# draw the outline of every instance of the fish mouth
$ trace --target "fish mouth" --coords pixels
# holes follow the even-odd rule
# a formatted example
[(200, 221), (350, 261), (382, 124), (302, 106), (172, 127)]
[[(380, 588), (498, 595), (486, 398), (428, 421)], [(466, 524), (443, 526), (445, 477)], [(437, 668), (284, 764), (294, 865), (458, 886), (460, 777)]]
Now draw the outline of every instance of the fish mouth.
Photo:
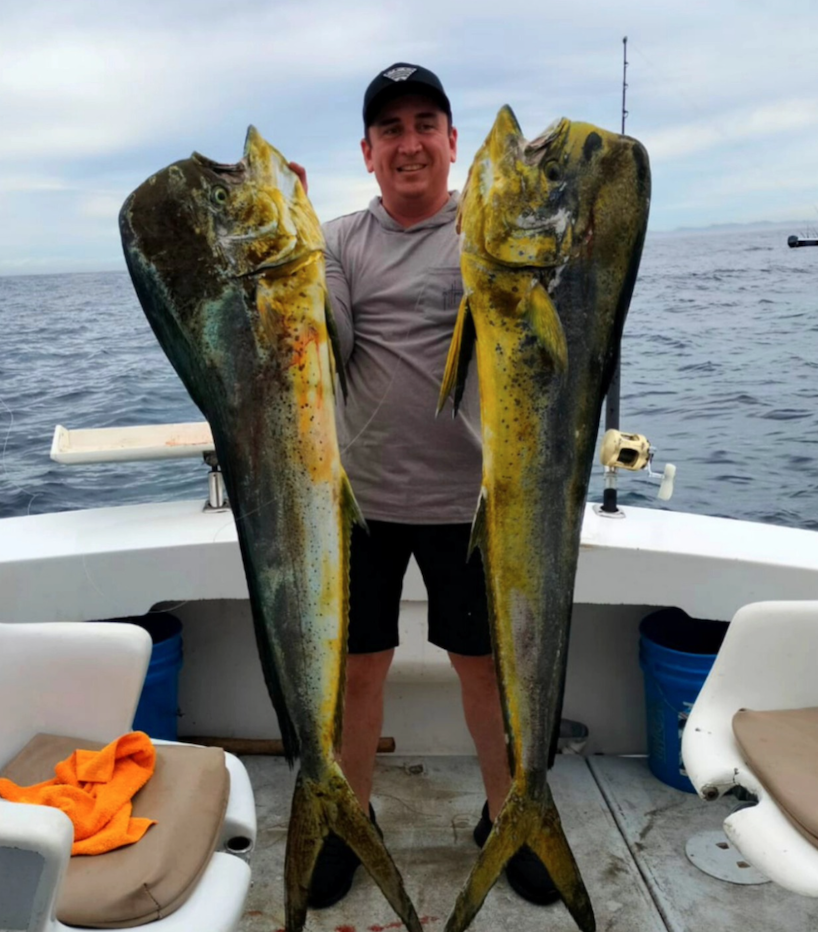
[(251, 124), (248, 127), (245, 139), (243, 158), (243, 162), (247, 162), (252, 158), (253, 154), (265, 148), (269, 148), (269, 145), (255, 126)]
[(265, 262), (253, 269), (235, 276), (238, 279), (250, 278), (274, 272), (274, 278), (292, 274), (314, 261), (318, 256), (323, 254), (321, 250), (308, 250), (293, 256), (289, 253), (274, 261)]
[[(195, 152), (191, 157), (200, 167), (226, 185), (237, 187), (247, 184), (252, 187), (254, 197), (266, 199), (262, 225), (248, 229), (246, 224), (217, 226), (215, 233), (227, 256), (242, 255), (246, 258), (255, 251), (258, 265), (233, 275), (238, 280), (270, 274), (273, 278), (292, 274), (311, 262), (323, 250), (313, 248), (314, 244), (301, 242), (287, 206), (294, 200), (297, 178), (280, 152), (267, 142), (255, 126), (250, 125), (246, 134), (242, 159), (235, 163), (221, 163)], [(274, 255), (264, 259), (258, 254), (265, 251), (262, 241), (276, 239)]]
[[(553, 233), (561, 240), (569, 229), (576, 231), (578, 224), (577, 211), (562, 207), (543, 216), (533, 213), (527, 213), (517, 216), (513, 222), (513, 231), (519, 231), (523, 235), (534, 233)], [(581, 238), (585, 240), (587, 229)]]
[(517, 229), (527, 232), (543, 232), (550, 231), (562, 232), (564, 229), (564, 225), (559, 217), (552, 217), (545, 219), (534, 217), (520, 217), (515, 220), (514, 224)]

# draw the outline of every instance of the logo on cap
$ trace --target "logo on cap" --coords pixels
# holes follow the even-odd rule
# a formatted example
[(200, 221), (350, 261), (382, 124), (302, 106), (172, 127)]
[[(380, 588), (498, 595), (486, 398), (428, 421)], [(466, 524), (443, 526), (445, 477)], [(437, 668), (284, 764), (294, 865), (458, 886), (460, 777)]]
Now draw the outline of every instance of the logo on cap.
[(388, 78), (396, 82), (408, 80), (407, 79), (418, 70), (414, 67), (397, 67), (383, 73), (383, 77)]

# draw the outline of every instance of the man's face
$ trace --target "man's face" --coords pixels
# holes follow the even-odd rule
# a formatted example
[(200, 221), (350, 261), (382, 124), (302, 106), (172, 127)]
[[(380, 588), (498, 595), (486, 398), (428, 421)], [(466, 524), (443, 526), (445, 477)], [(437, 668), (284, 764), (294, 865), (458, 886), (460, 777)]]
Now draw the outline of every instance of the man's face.
[(409, 94), (389, 103), (380, 111), (361, 144), (366, 166), (369, 172), (374, 172), (380, 188), (385, 207), (410, 200), (414, 204), (427, 202), (431, 207), (448, 198), (448, 177), (450, 164), (455, 161), (457, 132), (454, 128), (449, 129), (447, 116), (432, 99)]

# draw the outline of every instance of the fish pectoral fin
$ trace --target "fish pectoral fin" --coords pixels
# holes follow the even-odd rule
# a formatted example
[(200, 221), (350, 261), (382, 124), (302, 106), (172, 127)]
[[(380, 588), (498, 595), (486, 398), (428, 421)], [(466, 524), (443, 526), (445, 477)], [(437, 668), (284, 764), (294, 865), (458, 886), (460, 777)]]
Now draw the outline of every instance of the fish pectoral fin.
[(447, 921), (444, 932), (463, 932), (471, 922), (507, 863), (524, 845), (528, 845), (544, 863), (566, 906), (582, 932), (595, 932), (596, 925), (592, 907), (584, 884), (562, 828), (558, 812), (550, 796), (546, 804), (511, 791), (501, 810)]
[(486, 492), (485, 488), (481, 488), (476, 511), (473, 519), (467, 555), (467, 560), (470, 558), (474, 550), (482, 545), (485, 539), (486, 527)]
[(286, 932), (302, 932), (306, 918), (307, 901), (312, 873), (324, 839), (331, 831), (346, 842), (359, 858), (401, 920), (411, 932), (422, 932), (422, 927), (416, 912), (405, 890), (401, 876), (375, 826), (363, 811), (339, 768), (334, 767), (321, 782), (299, 776), (293, 797), (285, 861), (286, 911)]
[(351, 484), (345, 471), (342, 471), (342, 507), (344, 514), (348, 516), (352, 524), (356, 524), (368, 532), (367, 524), (355, 497)]
[(528, 289), (518, 307), (518, 315), (527, 320), (539, 342), (552, 361), (556, 372), (561, 374), (567, 371), (568, 363), (567, 342), (559, 315), (545, 288), (537, 279), (532, 279)]
[(334, 376), (337, 375), (341, 388), (344, 401), (347, 402), (348, 392), (345, 369), (342, 357), (338, 330), (335, 322), (328, 290), (324, 288), (324, 301), (325, 319), (331, 350), (330, 357), (333, 368), (333, 386), (335, 382)]
[(456, 415), (464, 392), (466, 379), (476, 339), (476, 333), (468, 299), (465, 294), (461, 302), (449, 350), (437, 407), (436, 415), (440, 414), (449, 395), (453, 393), (453, 416)]

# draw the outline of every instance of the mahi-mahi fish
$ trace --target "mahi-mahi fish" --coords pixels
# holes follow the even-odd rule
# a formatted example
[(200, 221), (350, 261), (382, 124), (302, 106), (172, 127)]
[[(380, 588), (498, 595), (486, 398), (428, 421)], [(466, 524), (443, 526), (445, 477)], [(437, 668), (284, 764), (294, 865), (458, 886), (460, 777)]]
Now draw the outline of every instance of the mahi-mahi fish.
[(636, 140), (562, 118), (535, 140), (527, 142), (511, 109), (504, 106), (472, 165), (458, 211), (464, 293), (441, 391), (441, 404), (450, 393), (459, 401), (471, 356), (476, 351), (482, 418), (483, 479), (471, 544), (480, 548), (485, 564), (492, 636), (513, 785), (447, 923), (446, 932), (460, 932), (469, 925), (508, 860), (526, 844), (544, 863), (575, 922), (585, 932), (595, 929), (593, 909), (548, 786), (547, 769), (560, 714), (581, 527), (602, 403), (614, 371), (625, 317), (635, 283), (648, 217), (650, 174), (646, 150)]
[(196, 154), (153, 175), (127, 198), (119, 218), (126, 261), (141, 305), (166, 355), (210, 424), (238, 534), (262, 666), (289, 762), (301, 759), (292, 802), (285, 861), (286, 929), (291, 932), (304, 928), (310, 879), (323, 840), (331, 830), (350, 845), (409, 929), (418, 932), (421, 927), (397, 869), (370, 819), (363, 813), (336, 760), (342, 716), (348, 609), (348, 568), (351, 522), (361, 519), (339, 457), (334, 418), (334, 359), (339, 359), (324, 277), (323, 234), (302, 186), (281, 155), (251, 126), (241, 161), (223, 165)]

